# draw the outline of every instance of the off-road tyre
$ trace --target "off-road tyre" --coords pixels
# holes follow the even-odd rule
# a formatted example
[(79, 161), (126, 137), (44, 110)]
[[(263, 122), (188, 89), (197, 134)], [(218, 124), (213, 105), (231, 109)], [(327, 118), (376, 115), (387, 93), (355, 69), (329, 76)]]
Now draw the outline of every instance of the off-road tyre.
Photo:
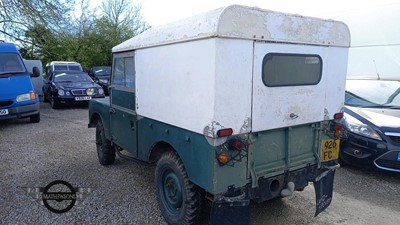
[(115, 148), (112, 146), (110, 141), (106, 138), (103, 124), (101, 120), (100, 119), (97, 123), (96, 128), (96, 146), (98, 158), (101, 165), (110, 165), (114, 163), (116, 154), (115, 152)]
[(203, 190), (192, 183), (189, 179), (183, 164), (177, 154), (172, 151), (168, 151), (161, 156), (157, 163), (155, 171), (155, 181), (157, 192), (157, 199), (163, 216), (168, 224), (173, 225), (183, 224), (184, 225), (189, 225), (198, 224), (204, 198), (204, 194)]

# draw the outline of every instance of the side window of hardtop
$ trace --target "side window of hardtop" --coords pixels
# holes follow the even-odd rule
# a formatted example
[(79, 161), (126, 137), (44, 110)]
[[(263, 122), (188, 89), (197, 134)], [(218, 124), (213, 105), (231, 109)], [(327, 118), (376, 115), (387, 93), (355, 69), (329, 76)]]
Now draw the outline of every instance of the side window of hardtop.
[(134, 58), (131, 54), (130, 56), (115, 56), (114, 59), (113, 65), (112, 86), (118, 88), (123, 88), (134, 89), (135, 87), (135, 71)]

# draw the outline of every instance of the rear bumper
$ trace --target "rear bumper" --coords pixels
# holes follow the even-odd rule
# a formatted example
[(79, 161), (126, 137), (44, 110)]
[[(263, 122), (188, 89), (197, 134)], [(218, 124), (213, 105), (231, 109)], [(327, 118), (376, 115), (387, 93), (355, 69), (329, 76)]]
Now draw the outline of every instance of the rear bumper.
[(11, 119), (18, 118), (22, 118), (27, 117), (38, 114), (40, 111), (40, 103), (38, 102), (33, 104), (27, 105), (14, 107), (8, 108), (8, 115), (4, 115), (0, 116), (0, 120)]
[(313, 175), (317, 174), (317, 165), (309, 165), (308, 167), (301, 169), (293, 171), (288, 171), (283, 174), (272, 177), (266, 178), (262, 178), (264, 177), (258, 179), (258, 187), (252, 189), (250, 184), (246, 187), (248, 191), (250, 199), (253, 199), (258, 202), (263, 202), (274, 198), (281, 197), (281, 193), (283, 189), (285, 189), (288, 183), (291, 182), (294, 184), (294, 190), (301, 190), (307, 186)]
[(308, 182), (313, 182), (315, 191), (316, 201), (315, 205), (316, 209), (315, 216), (316, 216), (327, 208), (330, 204), (332, 200), (333, 190), (333, 186), (335, 171), (338, 164), (333, 161), (319, 167), (316, 165), (310, 165), (306, 168), (301, 169), (289, 172), (288, 171), (281, 175), (269, 178), (260, 178), (258, 184), (259, 184), (257, 188), (252, 188), (251, 184), (250, 184), (243, 188), (228, 187), (228, 190), (224, 193), (214, 196), (214, 200), (212, 204), (211, 215), (211, 224), (216, 224), (220, 225), (227, 224), (250, 224), (250, 200), (254, 199), (259, 202), (265, 201), (272, 198), (289, 196), (296, 190), (301, 190), (308, 185)]

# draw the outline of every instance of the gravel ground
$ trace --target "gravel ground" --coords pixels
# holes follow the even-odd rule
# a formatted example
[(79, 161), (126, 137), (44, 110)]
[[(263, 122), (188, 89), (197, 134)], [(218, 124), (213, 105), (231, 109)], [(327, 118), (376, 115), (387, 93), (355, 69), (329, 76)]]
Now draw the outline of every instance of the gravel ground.
[[(155, 196), (154, 179), (154, 167), (141, 165), (117, 158), (116, 163), (108, 168), (98, 164), (94, 140), (96, 130), (87, 128), (88, 119), (87, 108), (67, 108), (59, 110), (52, 110), (47, 103), (42, 103), (41, 123), (35, 124), (29, 123), (29, 119), (0, 121), (0, 224), (155, 224), (166, 224), (160, 213)], [(314, 193), (312, 186), (307, 187), (303, 192), (297, 192), (291, 197), (252, 205), (252, 224), (290, 224), (297, 225), (301, 224), (382, 225), (398, 225), (400, 220), (400, 174), (367, 171), (349, 167), (338, 168), (335, 180), (334, 198), (331, 206), (317, 217), (313, 217), (315, 204)], [(26, 193), (23, 187), (44, 187), (53, 181), (62, 179), (77, 187), (90, 187), (94, 191), (67, 213), (57, 214), (51, 212)], [(209, 224), (208, 215), (210, 208), (206, 207), (202, 216), (201, 224)]]

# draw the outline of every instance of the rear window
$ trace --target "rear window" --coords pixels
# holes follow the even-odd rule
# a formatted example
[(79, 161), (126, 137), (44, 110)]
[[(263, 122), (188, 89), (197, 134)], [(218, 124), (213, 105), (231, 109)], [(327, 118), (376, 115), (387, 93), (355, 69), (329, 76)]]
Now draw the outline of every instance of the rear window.
[(316, 55), (294, 54), (270, 53), (263, 58), (262, 78), (265, 85), (270, 87), (279, 86), (288, 86), (309, 85), (313, 85), (318, 84), (321, 79), (322, 71), (322, 60), (320, 56)]
[(55, 65), (54, 68), (54, 70), (68, 70), (68, 69), (67, 65)]
[(81, 67), (76, 65), (69, 65), (68, 68), (70, 70), (77, 71), (81, 71)]

